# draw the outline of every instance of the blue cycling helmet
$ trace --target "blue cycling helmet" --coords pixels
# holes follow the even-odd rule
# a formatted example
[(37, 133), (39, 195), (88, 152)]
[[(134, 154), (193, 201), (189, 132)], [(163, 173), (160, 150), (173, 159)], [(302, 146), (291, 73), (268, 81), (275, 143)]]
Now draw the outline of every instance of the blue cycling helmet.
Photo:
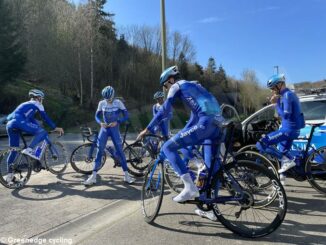
[(164, 98), (164, 93), (162, 91), (158, 91), (154, 94), (153, 99), (155, 100), (159, 98)]
[(179, 70), (178, 70), (177, 66), (173, 66), (171, 67), (170, 67), (163, 71), (160, 77), (160, 85), (163, 86), (166, 81), (172, 76), (175, 76), (180, 74)]
[(41, 90), (35, 89), (31, 89), (28, 94), (30, 98), (31, 97), (42, 97), (40, 98), (44, 99), (45, 95)]
[(272, 88), (276, 86), (278, 84), (282, 82), (285, 82), (285, 75), (283, 74), (276, 74), (278, 75), (273, 75), (267, 82), (267, 86), (268, 88)]
[(105, 99), (112, 100), (114, 97), (115, 92), (113, 87), (109, 86), (106, 86), (102, 91), (102, 97)]

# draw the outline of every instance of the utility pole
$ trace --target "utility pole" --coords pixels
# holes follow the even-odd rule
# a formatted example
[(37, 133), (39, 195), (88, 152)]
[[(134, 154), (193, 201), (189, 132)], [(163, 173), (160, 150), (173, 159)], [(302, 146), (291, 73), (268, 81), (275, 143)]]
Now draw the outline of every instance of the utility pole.
[(274, 65), (274, 70), (276, 67), (276, 71), (277, 73), (275, 74), (279, 74), (279, 66), (277, 64), (275, 67)]
[(166, 33), (165, 16), (165, 0), (161, 0), (161, 36), (162, 54), (162, 73), (165, 70), (166, 66)]

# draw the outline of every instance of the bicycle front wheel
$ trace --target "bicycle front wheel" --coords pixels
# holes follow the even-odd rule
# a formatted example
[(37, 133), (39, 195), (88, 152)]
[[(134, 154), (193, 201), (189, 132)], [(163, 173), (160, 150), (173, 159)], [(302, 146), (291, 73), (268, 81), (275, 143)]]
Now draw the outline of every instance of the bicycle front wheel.
[[(25, 155), (22, 154), (20, 150), (7, 149), (7, 150), (2, 151), (0, 154), (0, 182), (4, 187), (12, 189), (15, 189), (23, 187), (28, 181), (31, 175), (32, 170), (32, 166), (30, 160), (30, 158)], [(7, 160), (9, 156), (13, 158), (12, 169), (13, 177), (11, 182), (7, 182), (8, 172)]]
[[(258, 165), (254, 162), (242, 160), (225, 165), (225, 173), (214, 176), (213, 183), (215, 187), (214, 195), (218, 194), (217, 198), (224, 197), (234, 197), (223, 203), (217, 203), (213, 205), (213, 210), (219, 221), (227, 228), (239, 235), (252, 238), (265, 236), (276, 230), (282, 223), (285, 217), (287, 209), (287, 201), (286, 194), (278, 178), (265, 168)], [(268, 204), (263, 206), (257, 205), (270, 197), (273, 196), (273, 201)], [(271, 181), (272, 185), (265, 185)], [(236, 188), (240, 186), (241, 192)], [(274, 199), (274, 193), (276, 193), (276, 197)]]
[(312, 187), (322, 194), (326, 194), (326, 146), (323, 146), (312, 152), (310, 156), (308, 158), (305, 164), (305, 170), (307, 177), (308, 180)]
[[(95, 164), (94, 160), (95, 160), (97, 152), (97, 148), (96, 144), (92, 143), (86, 143), (75, 148), (71, 155), (70, 160), (71, 165), (74, 170), (78, 173), (87, 174), (91, 174), (94, 168)], [(99, 169), (98, 170), (102, 168), (106, 161), (106, 155), (104, 151), (103, 154), (101, 161), (101, 165)]]
[(158, 214), (162, 203), (164, 192), (164, 178), (163, 163), (154, 164), (154, 160), (149, 166), (144, 178), (144, 181), (142, 186), (141, 197), (142, 208), (144, 219), (148, 224), (154, 221)]
[(64, 172), (66, 168), (68, 163), (67, 158), (65, 147), (59, 142), (54, 142), (50, 145), (48, 145), (44, 155), (44, 162), (48, 170), (53, 174), (59, 174)]

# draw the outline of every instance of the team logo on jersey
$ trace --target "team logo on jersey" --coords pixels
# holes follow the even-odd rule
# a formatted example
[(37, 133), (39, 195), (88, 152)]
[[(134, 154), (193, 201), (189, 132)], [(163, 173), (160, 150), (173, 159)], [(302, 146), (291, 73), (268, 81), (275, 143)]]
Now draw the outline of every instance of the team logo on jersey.
[(199, 128), (196, 124), (195, 126), (186, 131), (181, 133), (180, 138), (182, 138), (188, 136)]

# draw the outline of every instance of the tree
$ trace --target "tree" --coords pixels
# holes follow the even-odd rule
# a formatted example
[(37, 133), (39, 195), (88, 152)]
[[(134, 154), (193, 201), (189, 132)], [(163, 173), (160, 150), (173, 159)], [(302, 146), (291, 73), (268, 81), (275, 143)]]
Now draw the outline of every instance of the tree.
[(226, 89), (228, 89), (228, 83), (225, 71), (222, 65), (220, 65), (218, 70), (216, 74), (217, 83), (222, 86)]
[(210, 74), (214, 74), (216, 71), (216, 63), (214, 58), (212, 57), (211, 56), (208, 60), (208, 63), (206, 71)]
[(15, 78), (20, 75), (23, 70), (26, 61), (26, 57), (25, 48), (23, 45), (19, 36), (19, 31), (18, 26), (13, 18), (11, 9), (5, 0), (0, 0), (0, 44), (0, 83), (4, 83), (9, 81)]
[(189, 75), (188, 66), (187, 62), (183, 53), (181, 52), (178, 59), (178, 67), (183, 78), (187, 80)]

